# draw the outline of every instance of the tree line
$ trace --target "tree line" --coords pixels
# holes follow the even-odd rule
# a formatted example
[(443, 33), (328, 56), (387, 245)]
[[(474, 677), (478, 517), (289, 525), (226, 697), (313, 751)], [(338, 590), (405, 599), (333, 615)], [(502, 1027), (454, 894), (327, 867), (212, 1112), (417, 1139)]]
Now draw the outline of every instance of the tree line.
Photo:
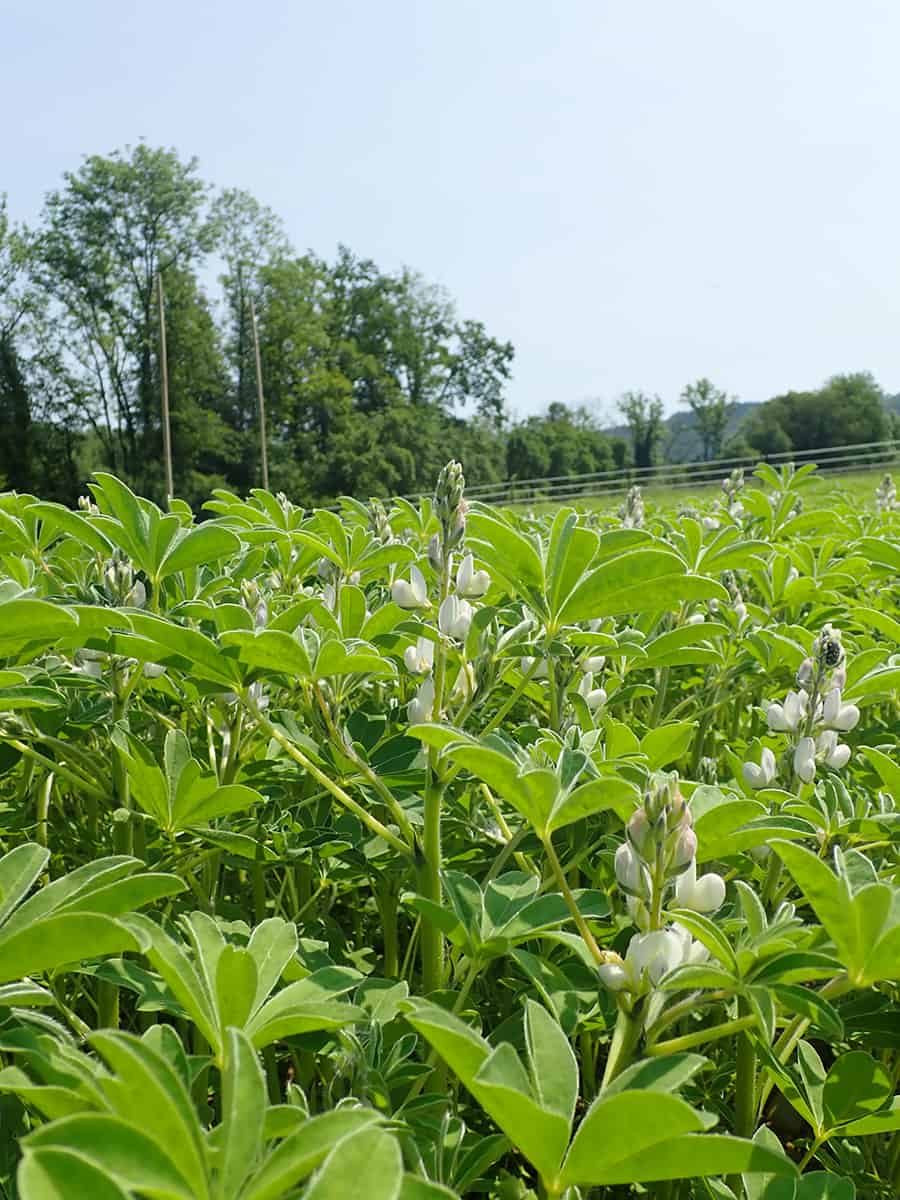
[[(163, 312), (175, 493), (195, 502), (220, 485), (242, 493), (261, 483), (256, 354), (258, 348), (268, 421), (267, 443), (271, 486), (302, 504), (322, 503), (344, 493), (363, 497), (425, 491), (449, 456), (463, 460), (471, 483), (585, 473), (653, 464), (666, 450), (661, 400), (632, 392), (619, 401), (629, 434), (619, 438), (605, 432), (596, 412), (555, 401), (541, 414), (513, 421), (504, 392), (512, 373), (513, 345), (494, 336), (477, 319), (461, 318), (447, 293), (411, 270), (387, 271), (343, 246), (331, 260), (294, 249), (278, 216), (244, 190), (215, 191), (201, 178), (197, 161), (141, 143), (106, 156), (90, 155), (49, 194), (34, 227), (13, 226), (0, 196), (0, 486), (73, 503), (93, 469), (111, 469), (143, 493), (161, 500), (166, 490), (162, 451), (160, 338)], [(891, 432), (879, 390), (869, 376), (846, 376), (817, 393), (792, 393), (761, 406), (738, 436), (743, 446), (765, 452), (850, 441), (878, 440)], [(704, 458), (716, 457), (737, 442), (726, 436), (734, 401), (703, 378), (681, 395), (693, 415)]]

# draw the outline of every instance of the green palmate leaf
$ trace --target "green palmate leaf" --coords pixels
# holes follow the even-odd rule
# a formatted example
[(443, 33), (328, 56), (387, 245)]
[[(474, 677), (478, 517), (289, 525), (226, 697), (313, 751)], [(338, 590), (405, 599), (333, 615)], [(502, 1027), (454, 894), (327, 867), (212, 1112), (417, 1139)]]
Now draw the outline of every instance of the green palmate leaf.
[(505, 522), (482, 507), (473, 510), (469, 515), (467, 526), (467, 544), (488, 566), (492, 574), (502, 580), (510, 591), (521, 596), (538, 612), (546, 612), (544, 567), (539, 554), (532, 542)]
[(116, 519), (116, 525), (110, 522), (104, 524), (111, 539), (122, 549), (143, 569), (152, 574), (154, 564), (149, 559), (149, 522), (147, 513), (133, 492), (122, 482), (113, 475), (96, 471), (94, 477), (97, 483), (89, 485), (100, 508)]
[(875, 769), (885, 787), (890, 793), (895, 802), (900, 803), (900, 765), (888, 755), (874, 748), (862, 746), (860, 751), (869, 761)]
[(845, 961), (852, 961), (857, 947), (856, 936), (850, 913), (851, 897), (845, 881), (834, 874), (819, 857), (802, 847), (776, 840), (770, 844), (785, 864)]
[(33, 843), (26, 843), (12, 850), (0, 858), (0, 928), (4, 924), (12, 912), (28, 893), (43, 871), (50, 856), (49, 850)]
[(895, 1096), (890, 1106), (853, 1121), (843, 1126), (840, 1131), (843, 1136), (864, 1136), (895, 1131), (900, 1129), (900, 1096)]
[(324, 1161), (331, 1151), (351, 1135), (382, 1121), (382, 1117), (375, 1110), (343, 1108), (305, 1120), (275, 1148), (249, 1182), (242, 1200), (279, 1200)]
[(852, 1179), (837, 1176), (829, 1172), (811, 1172), (802, 1176), (797, 1185), (795, 1200), (855, 1200), (856, 1194), (856, 1188)]
[(345, 1200), (360, 1190), (360, 1182), (365, 1179), (366, 1200), (398, 1200), (403, 1182), (403, 1165), (399, 1145), (391, 1135), (378, 1128), (370, 1127), (350, 1135), (335, 1146), (305, 1193), (304, 1200)]
[(685, 625), (656, 637), (645, 648), (648, 655), (646, 666), (675, 666), (721, 662), (722, 651), (709, 645), (711, 640), (723, 637), (728, 634), (727, 626), (717, 623), (706, 622), (694, 625)]
[(170, 1062), (140, 1039), (124, 1033), (94, 1033), (90, 1041), (114, 1072), (114, 1076), (101, 1078), (100, 1085), (116, 1115), (141, 1128), (171, 1155), (174, 1164), (190, 1185), (197, 1200), (203, 1200), (208, 1194), (202, 1134), (186, 1085)]
[(844, 1039), (844, 1029), (843, 1022), (837, 1009), (817, 992), (809, 988), (780, 984), (773, 988), (773, 992), (778, 1001), (788, 1010), (805, 1017), (820, 1028), (823, 1032), (839, 1041)]
[(687, 752), (693, 739), (696, 723), (691, 721), (685, 721), (660, 726), (648, 732), (641, 741), (641, 751), (647, 755), (649, 769), (657, 770), (678, 760)]
[(791, 1176), (796, 1176), (796, 1167), (784, 1155), (750, 1141), (726, 1135), (705, 1133), (686, 1135), (656, 1142), (634, 1157), (617, 1161), (606, 1168), (600, 1182), (609, 1186), (674, 1179), (761, 1172)]
[(558, 1171), (569, 1140), (570, 1119), (545, 1107), (534, 1098), (530, 1080), (511, 1045), (502, 1042), (490, 1055), (479, 1070), (470, 1089), (478, 1101), (509, 1139), (535, 1167), (544, 1178), (553, 1178)]
[(225, 1062), (222, 1080), (221, 1146), (218, 1157), (216, 1194), (219, 1200), (230, 1200), (238, 1195), (244, 1182), (255, 1166), (262, 1150), (264, 1118), (266, 1103), (265, 1079), (256, 1053), (246, 1036), (239, 1029), (229, 1028), (225, 1034)]
[(603, 1094), (592, 1106), (579, 1127), (563, 1166), (562, 1179), (565, 1185), (607, 1183), (610, 1172), (620, 1163), (644, 1154), (657, 1143), (676, 1137), (681, 1134), (703, 1130), (706, 1126), (700, 1114), (680, 1098), (660, 1091), (623, 1091), (611, 1095)]
[(527, 999), (525, 1007), (525, 1034), (527, 1054), (532, 1073), (532, 1081), (536, 1097), (543, 1107), (562, 1116), (569, 1125), (572, 1120), (578, 1095), (578, 1069), (576, 1060), (568, 1040), (558, 1024), (541, 1005)]
[(37, 502), (28, 506), (29, 513), (41, 519), (49, 528), (69, 535), (79, 544), (87, 547), (104, 558), (112, 557), (113, 543), (88, 518), (57, 503), (51, 502)]
[(185, 659), (189, 663), (194, 674), (199, 677), (231, 687), (241, 681), (238, 668), (216, 643), (197, 630), (184, 627), (173, 622), (147, 613), (132, 613), (129, 618), (136, 634), (140, 637), (128, 643), (130, 651), (142, 661), (161, 661), (174, 656)]
[(60, 707), (65, 704), (65, 697), (51, 688), (39, 687), (20, 686), (0, 687), (0, 711), (19, 711), (29, 709), (47, 710)]
[(709, 950), (711, 954), (721, 962), (734, 977), (739, 975), (737, 957), (726, 936), (711, 919), (691, 910), (671, 909), (668, 915), (683, 926)]
[(188, 1182), (178, 1171), (168, 1153), (155, 1139), (136, 1126), (109, 1114), (82, 1113), (74, 1115), (40, 1128), (30, 1135), (23, 1144), (27, 1152), (53, 1148), (69, 1151), (103, 1172), (121, 1187), (177, 1200), (197, 1200)]
[(825, 1120), (829, 1127), (861, 1119), (876, 1112), (884, 1107), (893, 1094), (893, 1081), (890, 1074), (883, 1065), (862, 1051), (851, 1051), (838, 1057), (829, 1070), (824, 1082), (822, 1101)]
[(243, 1028), (253, 1009), (258, 983), (257, 970), (253, 954), (249, 950), (228, 944), (224, 947), (218, 958), (215, 977), (216, 999), (220, 1023), (223, 1028), (231, 1026)]
[(612, 559), (591, 571), (574, 590), (561, 610), (560, 620), (566, 623), (588, 620), (599, 616), (672, 609), (679, 606), (683, 601), (715, 598), (727, 603), (728, 594), (721, 584), (707, 577), (688, 575), (681, 559), (669, 550), (654, 546), (635, 549)]
[(84, 1159), (74, 1150), (46, 1147), (26, 1153), (19, 1167), (17, 1181), (20, 1200), (71, 1200), (75, 1197), (88, 1197), (92, 1200), (131, 1200), (131, 1193), (124, 1190), (105, 1170)]
[(261, 630), (254, 633), (236, 630), (223, 633), (220, 639), (224, 647), (236, 647), (240, 663), (257, 671), (272, 672), (298, 679), (308, 679), (313, 672), (308, 654), (302, 643), (288, 633), (275, 630)]
[(237, 553), (241, 547), (240, 539), (227, 528), (210, 522), (191, 529), (182, 536), (176, 538), (163, 558), (157, 572), (158, 577), (162, 579), (178, 572), (219, 560)]
[(604, 1088), (603, 1095), (607, 1097), (626, 1090), (649, 1090), (670, 1093), (678, 1090), (710, 1062), (707, 1058), (699, 1054), (683, 1053), (660, 1058), (644, 1059), (630, 1065)]
[(139, 949), (139, 944), (133, 933), (124, 925), (109, 917), (89, 913), (63, 914), (49, 917), (34, 925), (0, 938), (0, 984), (26, 975), (55, 970), (79, 961)]
[(47, 647), (77, 630), (77, 618), (72, 612), (63, 607), (38, 599), (25, 597), (6, 600), (0, 604), (0, 657), (16, 657), (29, 646)]

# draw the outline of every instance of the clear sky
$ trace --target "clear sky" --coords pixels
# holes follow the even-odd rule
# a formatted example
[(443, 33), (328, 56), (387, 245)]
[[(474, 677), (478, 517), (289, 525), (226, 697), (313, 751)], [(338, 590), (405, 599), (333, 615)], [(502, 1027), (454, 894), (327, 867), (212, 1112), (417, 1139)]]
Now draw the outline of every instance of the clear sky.
[(671, 410), (684, 383), (703, 374), (747, 401), (818, 384), (831, 373), (869, 369), (889, 391), (900, 391), (900, 4), (892, 0), (351, 0), (6, 0), (2, 16), (0, 183), (15, 218), (34, 220), (44, 196), (85, 153), (104, 153), (141, 138), (199, 157), (203, 175), (215, 184), (245, 187), (281, 214), (296, 245), (329, 257), (341, 241), (387, 268), (407, 264), (450, 289), (463, 315), (484, 320), (492, 334), (514, 341), (517, 353), (510, 401), (523, 414), (555, 401), (594, 403), (603, 414), (628, 387), (659, 392)]

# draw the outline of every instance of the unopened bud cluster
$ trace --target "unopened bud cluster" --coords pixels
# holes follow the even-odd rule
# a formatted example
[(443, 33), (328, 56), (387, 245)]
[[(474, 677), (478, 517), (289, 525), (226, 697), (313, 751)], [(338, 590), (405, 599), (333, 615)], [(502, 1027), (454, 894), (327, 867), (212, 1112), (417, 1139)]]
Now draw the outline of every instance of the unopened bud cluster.
[[(443, 597), (437, 607), (437, 631), (441, 638), (458, 645), (463, 659), (450, 696), (456, 699), (470, 700), (479, 686), (477, 673), (465, 657), (465, 645), (474, 615), (474, 609), (470, 601), (484, 596), (492, 582), (487, 571), (476, 568), (472, 554), (465, 554), (456, 566), (454, 550), (464, 538), (466, 506), (463, 494), (465, 480), (459, 463), (452, 461), (441, 470), (435, 493), (435, 509), (442, 529), (431, 538), (428, 549), (429, 563), (442, 583)], [(411, 674), (426, 676), (406, 710), (410, 723), (419, 723), (430, 720), (434, 714), (435, 686), (432, 676), (435, 658), (435, 639), (421, 635), (404, 653), (404, 663)], [(396, 579), (391, 588), (392, 599), (399, 607), (409, 610), (433, 610), (427, 579), (420, 568), (412, 565), (408, 579)]]
[(643, 527), (645, 516), (644, 505), (640, 488), (636, 485), (629, 488), (624, 504), (620, 507), (618, 515), (623, 527), (631, 529), (638, 529)]
[(885, 474), (878, 487), (875, 494), (876, 510), (879, 514), (898, 511), (898, 504), (896, 487), (890, 474)]

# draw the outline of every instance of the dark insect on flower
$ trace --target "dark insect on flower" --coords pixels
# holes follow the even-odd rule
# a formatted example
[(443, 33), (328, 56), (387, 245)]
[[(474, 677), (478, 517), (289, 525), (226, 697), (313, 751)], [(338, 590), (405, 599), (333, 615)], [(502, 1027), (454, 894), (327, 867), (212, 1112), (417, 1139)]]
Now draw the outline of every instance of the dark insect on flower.
[(841, 661), (843, 652), (840, 642), (833, 640), (827, 640), (823, 648), (823, 658), (827, 667), (837, 667)]

